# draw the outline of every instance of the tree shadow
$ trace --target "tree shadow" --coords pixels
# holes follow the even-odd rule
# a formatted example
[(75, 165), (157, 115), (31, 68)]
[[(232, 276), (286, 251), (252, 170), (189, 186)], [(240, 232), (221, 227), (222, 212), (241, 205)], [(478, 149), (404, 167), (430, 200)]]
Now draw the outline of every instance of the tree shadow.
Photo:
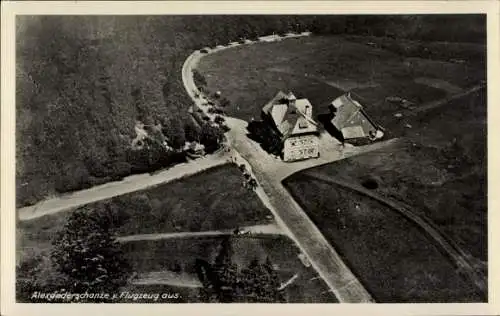
[(273, 130), (263, 121), (257, 121), (253, 120), (248, 123), (247, 128), (247, 137), (253, 140), (259, 144), (263, 150), (270, 154), (281, 156), (283, 147), (280, 136)]

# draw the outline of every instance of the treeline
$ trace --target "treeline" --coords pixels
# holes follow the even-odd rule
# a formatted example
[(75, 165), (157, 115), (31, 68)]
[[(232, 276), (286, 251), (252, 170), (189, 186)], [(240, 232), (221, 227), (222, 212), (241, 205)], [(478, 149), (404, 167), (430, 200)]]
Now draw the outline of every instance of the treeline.
[(412, 40), (457, 42), (463, 42), (486, 43), (486, 15), (462, 15), (458, 14), (450, 15), (359, 15), (339, 16), (334, 18), (327, 16), (318, 16), (312, 17), (311, 26), (310, 30), (318, 34), (341, 34), (362, 35)]
[(437, 15), (304, 15), (286, 16), (278, 15), (244, 16), (194, 16), (186, 17), (186, 30), (201, 35), (206, 45), (211, 47), (244, 38), (253, 39), (263, 35), (310, 31), (316, 34), (327, 35), (338, 35), (342, 34), (363, 35), (413, 40), (436, 41), (486, 43), (486, 15), (462, 15), (458, 14), (448, 15)]
[[(17, 205), (22, 206), (35, 203), (50, 194), (80, 189), (120, 178), (135, 172), (151, 171), (183, 160), (182, 155), (166, 155), (153, 145), (148, 147), (153, 152), (130, 153), (130, 143), (135, 136), (134, 127), (136, 120), (149, 124), (161, 124), (163, 133), (172, 148), (180, 149), (186, 139), (200, 137), (192, 132), (204, 134), (199, 127), (193, 126), (187, 116), (187, 109), (192, 103), (184, 89), (181, 78), (182, 63), (192, 50), (275, 33), (311, 31), (318, 34), (340, 34), (363, 35), (442, 41), (485, 42), (485, 17), (476, 15), (464, 17), (456, 15), (450, 16), (278, 16), (47, 16), (19, 17), (17, 21), (16, 69)], [(206, 129), (211, 140), (216, 131)]]

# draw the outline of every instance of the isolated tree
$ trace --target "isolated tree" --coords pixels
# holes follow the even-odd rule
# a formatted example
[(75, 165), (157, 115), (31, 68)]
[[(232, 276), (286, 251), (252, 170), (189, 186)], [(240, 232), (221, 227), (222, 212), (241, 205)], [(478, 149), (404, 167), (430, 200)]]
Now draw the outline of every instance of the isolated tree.
[(256, 189), (258, 185), (257, 181), (253, 178), (250, 178), (248, 181), (248, 186), (251, 190), (255, 190)]
[(136, 109), (138, 116), (137, 118), (143, 122), (148, 113), (148, 111), (144, 94), (141, 88), (139, 87), (132, 87), (131, 91), (130, 93), (133, 100), (133, 103)]
[(51, 258), (58, 271), (68, 278), (67, 290), (77, 293), (89, 292), (96, 293), (102, 292), (114, 293), (125, 284), (130, 272), (130, 268), (112, 233), (111, 221), (106, 213), (86, 207), (73, 211), (64, 227), (59, 233), (53, 242), (54, 248), (51, 254)]
[(231, 130), (230, 127), (225, 124), (221, 124), (220, 127), (222, 133), (225, 133)]
[(145, 153), (146, 158), (147, 156), (147, 160), (146, 162), (148, 170), (154, 170), (158, 168), (160, 159), (162, 158), (165, 153), (165, 149), (162, 145), (148, 137), (148, 138), (144, 139), (144, 142), (145, 146), (143, 150)]
[(259, 294), (258, 282), (257, 280), (259, 276), (258, 266), (259, 266), (258, 260), (256, 258), (251, 261), (249, 266), (241, 271), (241, 284), (240, 282), (241, 291), (238, 300), (241, 302), (257, 302)]
[(197, 70), (195, 68), (192, 72), (193, 74), (193, 78), (194, 82), (197, 87), (202, 87), (207, 85), (207, 83), (205, 77)]
[(274, 133), (268, 131), (268, 134), (263, 135), (264, 140), (263, 141), (264, 149), (268, 152), (276, 155), (280, 155), (282, 151), (283, 147), (283, 143), (279, 137)]

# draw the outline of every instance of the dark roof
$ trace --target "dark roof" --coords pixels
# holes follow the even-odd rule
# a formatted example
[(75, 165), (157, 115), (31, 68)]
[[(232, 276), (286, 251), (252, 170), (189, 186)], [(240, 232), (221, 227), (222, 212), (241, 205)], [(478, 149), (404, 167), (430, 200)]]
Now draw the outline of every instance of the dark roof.
[(366, 112), (364, 109), (361, 109), (360, 111), (364, 116), (370, 123), (371, 124), (377, 128), (383, 128), (380, 125), (376, 124)]
[(349, 93), (339, 97), (332, 102), (332, 106), (336, 109), (335, 115), (331, 122), (339, 131), (343, 131), (344, 127), (347, 134), (347, 130), (358, 129), (361, 134), (368, 136), (369, 131), (374, 128), (380, 128), (368, 115), (364, 110), (361, 104), (352, 98)]

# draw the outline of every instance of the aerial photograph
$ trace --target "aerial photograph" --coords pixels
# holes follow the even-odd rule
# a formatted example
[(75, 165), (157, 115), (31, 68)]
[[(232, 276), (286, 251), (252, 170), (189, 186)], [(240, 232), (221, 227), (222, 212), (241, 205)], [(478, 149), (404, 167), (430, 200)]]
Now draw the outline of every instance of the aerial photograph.
[(16, 199), (15, 254), (15, 296), (18, 303), (488, 303), (488, 270), (486, 14), (342, 15), (318, 15), (17, 15), (15, 21)]

